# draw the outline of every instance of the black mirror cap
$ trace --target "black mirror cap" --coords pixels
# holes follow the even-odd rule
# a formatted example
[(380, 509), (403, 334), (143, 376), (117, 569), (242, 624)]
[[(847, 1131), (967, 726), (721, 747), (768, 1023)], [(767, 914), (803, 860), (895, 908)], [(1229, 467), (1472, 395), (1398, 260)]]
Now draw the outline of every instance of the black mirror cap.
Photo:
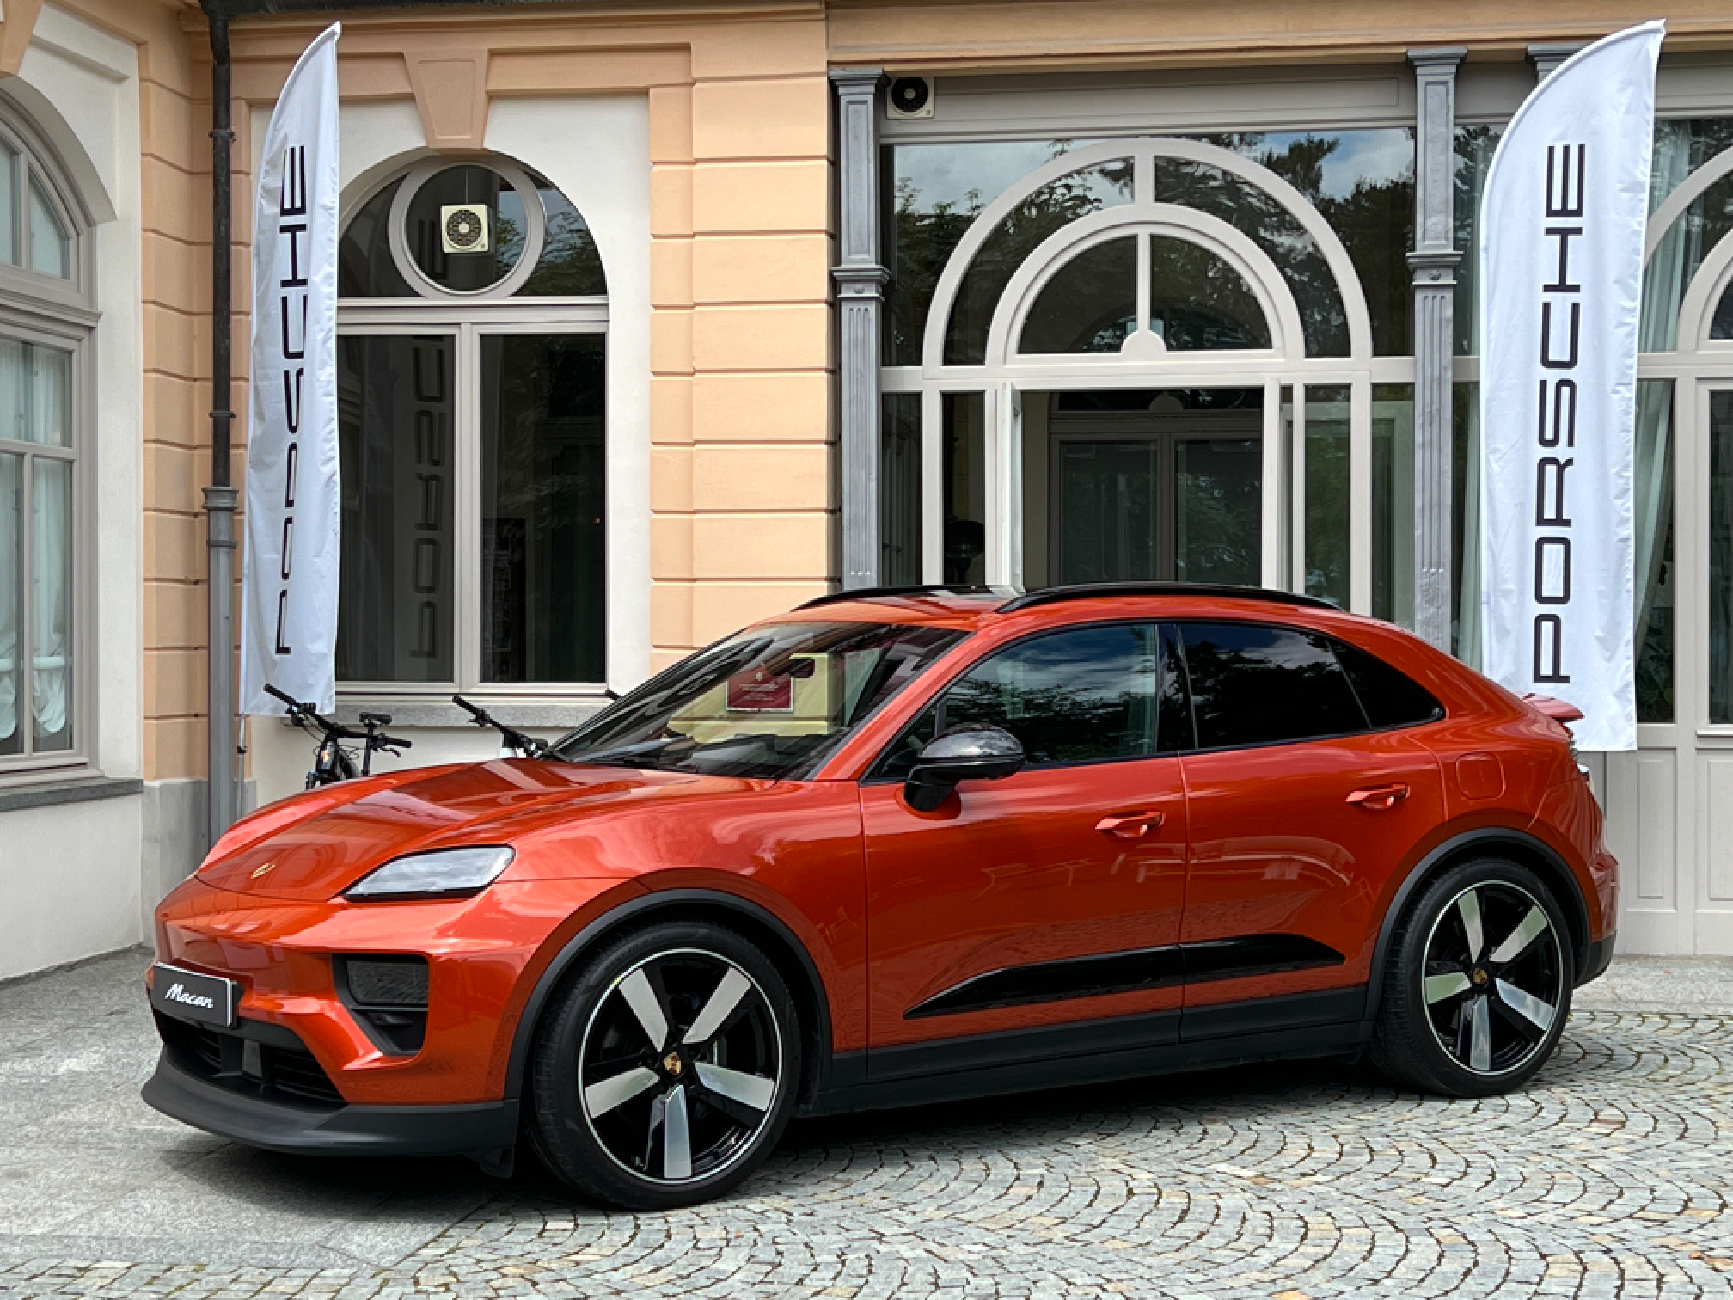
[(935, 811), (955, 786), (963, 780), (993, 780), (1005, 778), (1020, 770), (1026, 761), (1024, 749), (1014, 736), (1000, 728), (983, 724), (964, 724), (947, 730), (924, 747), (905, 785), (905, 799), (916, 811)]

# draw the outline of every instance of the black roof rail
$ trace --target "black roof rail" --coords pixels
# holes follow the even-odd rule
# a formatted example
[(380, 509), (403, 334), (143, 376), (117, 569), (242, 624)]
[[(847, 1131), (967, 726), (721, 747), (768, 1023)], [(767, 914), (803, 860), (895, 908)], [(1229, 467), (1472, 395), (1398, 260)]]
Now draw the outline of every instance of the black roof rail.
[(1142, 597), (1203, 597), (1240, 599), (1336, 610), (1341, 608), (1332, 602), (1312, 596), (1258, 587), (1178, 582), (1104, 582), (1047, 587), (1017, 596), (1000, 606), (998, 612), (1007, 613), (1042, 605), (1092, 598), (1121, 596)]
[(933, 597), (984, 596), (1005, 598), (1019, 594), (1014, 588), (973, 585), (912, 585), (908, 586), (883, 586), (839, 591), (813, 598), (795, 608), (803, 610), (841, 602), (901, 597)]

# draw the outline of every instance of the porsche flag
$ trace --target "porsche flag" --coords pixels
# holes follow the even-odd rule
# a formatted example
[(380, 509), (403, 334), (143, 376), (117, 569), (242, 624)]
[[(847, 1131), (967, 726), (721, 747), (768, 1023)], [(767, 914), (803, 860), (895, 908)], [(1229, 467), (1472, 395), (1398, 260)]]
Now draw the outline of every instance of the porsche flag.
[(335, 367), (339, 175), (336, 43), (341, 27), (334, 23), (314, 40), (291, 71), (265, 132), (255, 210), (242, 647), (241, 710), (246, 713), (278, 713), (282, 706), (263, 691), (267, 683), (324, 711), (334, 707), (334, 660), (338, 605), (340, 496)]
[(1516, 692), (1565, 698), (1586, 714), (1574, 733), (1585, 750), (1635, 749), (1632, 484), (1638, 320), (1653, 133), (1655, 73), (1664, 25), (1657, 21), (1611, 35), (1573, 56), (1543, 81), (1514, 115), (1489, 168), (1480, 221), (1482, 660), (1486, 674)]

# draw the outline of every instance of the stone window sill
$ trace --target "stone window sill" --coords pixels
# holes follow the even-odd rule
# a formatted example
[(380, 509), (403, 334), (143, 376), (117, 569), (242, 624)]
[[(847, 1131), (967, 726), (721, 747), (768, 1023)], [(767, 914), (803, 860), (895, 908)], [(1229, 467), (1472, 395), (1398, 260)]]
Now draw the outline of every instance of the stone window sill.
[(140, 794), (143, 787), (142, 779), (135, 778), (81, 777), (77, 779), (0, 787), (0, 813), (32, 808), (125, 797)]

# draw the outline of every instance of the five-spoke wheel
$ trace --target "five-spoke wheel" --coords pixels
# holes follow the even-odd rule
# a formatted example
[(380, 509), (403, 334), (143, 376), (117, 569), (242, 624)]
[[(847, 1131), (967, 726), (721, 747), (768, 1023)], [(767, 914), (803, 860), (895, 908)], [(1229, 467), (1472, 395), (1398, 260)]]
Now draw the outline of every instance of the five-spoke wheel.
[(1556, 1045), (1568, 1013), (1573, 971), (1568, 933), (1549, 890), (1530, 870), (1512, 862), (1484, 859), (1452, 867), (1427, 888), (1396, 931), (1371, 1055), (1380, 1067), (1400, 1080), (1453, 1095), (1485, 1095), (1515, 1087), (1541, 1067)]
[(703, 924), (674, 923), (639, 931), (600, 953), (570, 986), (539, 1032), (533, 1082), (536, 1147), (568, 1181), (603, 1199), (650, 1209), (684, 1204), (714, 1196), (744, 1178), (781, 1135), (798, 1078), (799, 1051), (794, 1009), (776, 968), (752, 945), (727, 930)]

